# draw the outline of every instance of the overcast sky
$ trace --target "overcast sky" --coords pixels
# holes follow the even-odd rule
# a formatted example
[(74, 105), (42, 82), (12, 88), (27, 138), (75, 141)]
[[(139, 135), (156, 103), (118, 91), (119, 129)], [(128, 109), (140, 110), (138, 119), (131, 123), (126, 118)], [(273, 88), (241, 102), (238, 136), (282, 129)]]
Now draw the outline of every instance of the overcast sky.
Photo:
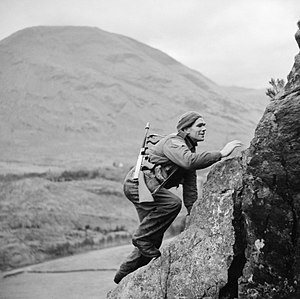
[(220, 85), (234, 85), (255, 88), (267, 88), (270, 77), (286, 79), (294, 61), (294, 56), (300, 52), (293, 36), (297, 30), (297, 22), (300, 18), (300, 0), (294, 0), (0, 0), (0, 40), (19, 30), (27, 27), (43, 25), (57, 25), (92, 26), (111, 32), (128, 36), (163, 51), (187, 66), (200, 72)]

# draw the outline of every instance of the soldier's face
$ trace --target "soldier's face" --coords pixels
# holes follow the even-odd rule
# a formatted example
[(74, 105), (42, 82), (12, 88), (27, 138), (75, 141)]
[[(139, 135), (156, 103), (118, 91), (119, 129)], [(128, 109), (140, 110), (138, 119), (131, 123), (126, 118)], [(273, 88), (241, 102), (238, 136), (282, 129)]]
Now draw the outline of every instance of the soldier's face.
[(203, 118), (198, 118), (193, 124), (192, 126), (184, 130), (188, 133), (190, 137), (191, 138), (196, 142), (204, 141), (205, 137), (206, 129), (206, 124)]

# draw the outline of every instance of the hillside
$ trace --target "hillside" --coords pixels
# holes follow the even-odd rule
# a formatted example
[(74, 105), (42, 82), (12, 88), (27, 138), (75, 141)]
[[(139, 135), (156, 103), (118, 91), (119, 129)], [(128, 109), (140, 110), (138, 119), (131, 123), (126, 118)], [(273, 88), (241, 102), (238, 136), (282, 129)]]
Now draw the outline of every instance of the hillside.
[[(207, 140), (200, 149), (219, 149), (230, 139), (239, 138), (247, 145), (254, 134), (254, 129), (263, 112), (267, 99), (263, 91), (232, 87), (228, 88), (219, 86), (201, 74), (186, 67), (160, 51), (127, 37), (88, 27), (35, 27), (22, 30), (0, 41), (0, 153), (0, 219), (1, 223), (0, 238), (0, 269), (7, 269), (37, 262), (62, 255), (74, 253), (127, 241), (137, 224), (137, 215), (131, 204), (125, 199), (122, 189), (122, 181), (128, 168), (135, 162), (144, 133), (145, 122), (151, 122), (151, 132), (166, 134), (174, 131), (179, 115), (188, 110), (196, 110), (202, 113), (207, 123)], [(184, 208), (172, 229), (175, 233), (180, 229), (185, 212)]]
[[(164, 134), (174, 131), (178, 116), (188, 110), (196, 110), (202, 113), (208, 124), (207, 140), (203, 145), (203, 149), (218, 149), (231, 138), (239, 138), (247, 145), (254, 134), (255, 125), (260, 118), (267, 101), (263, 91), (243, 89), (231, 90), (219, 86), (198, 72), (186, 67), (160, 51), (127, 37), (103, 31), (97, 28), (79, 27), (34, 27), (19, 31), (0, 42), (0, 94), (1, 108), (0, 112), (1, 172), (14, 171), (21, 167), (26, 171), (33, 167), (68, 167), (76, 165), (97, 165), (119, 161), (132, 163), (138, 153), (146, 121), (150, 122), (152, 131)], [(244, 99), (242, 95), (250, 95)]]

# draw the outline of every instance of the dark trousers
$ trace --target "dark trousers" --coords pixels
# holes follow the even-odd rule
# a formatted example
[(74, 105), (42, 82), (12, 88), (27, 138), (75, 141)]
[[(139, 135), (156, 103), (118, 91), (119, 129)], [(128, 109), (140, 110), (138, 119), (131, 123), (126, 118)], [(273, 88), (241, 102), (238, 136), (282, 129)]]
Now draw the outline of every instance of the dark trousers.
[[(164, 188), (163, 188), (154, 195), (154, 202), (145, 202), (139, 203), (138, 190), (137, 183), (127, 177), (124, 186), (124, 192), (126, 196), (134, 205), (137, 211), (140, 222), (139, 226), (133, 236), (133, 240), (139, 240), (149, 242), (151, 242), (158, 250), (161, 245), (164, 233), (175, 219), (180, 211), (182, 203), (180, 198), (170, 191)], [(149, 263), (152, 258), (146, 257), (141, 254), (137, 247), (132, 252), (121, 265), (117, 274), (122, 276), (124, 276)]]

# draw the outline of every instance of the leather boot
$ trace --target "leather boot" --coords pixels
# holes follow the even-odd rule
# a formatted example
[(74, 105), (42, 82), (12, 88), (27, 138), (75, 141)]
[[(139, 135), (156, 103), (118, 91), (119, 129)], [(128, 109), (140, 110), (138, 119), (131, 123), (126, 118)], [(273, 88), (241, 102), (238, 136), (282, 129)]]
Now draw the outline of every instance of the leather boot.
[(114, 278), (114, 282), (117, 284), (119, 284), (119, 283), (123, 278), (129, 274), (130, 273), (122, 272), (120, 269), (116, 274)]
[(160, 255), (161, 257), (161, 252), (150, 242), (149, 241), (145, 241), (137, 240), (133, 239), (132, 242), (135, 247), (137, 247), (143, 256), (151, 258), (158, 258)]

